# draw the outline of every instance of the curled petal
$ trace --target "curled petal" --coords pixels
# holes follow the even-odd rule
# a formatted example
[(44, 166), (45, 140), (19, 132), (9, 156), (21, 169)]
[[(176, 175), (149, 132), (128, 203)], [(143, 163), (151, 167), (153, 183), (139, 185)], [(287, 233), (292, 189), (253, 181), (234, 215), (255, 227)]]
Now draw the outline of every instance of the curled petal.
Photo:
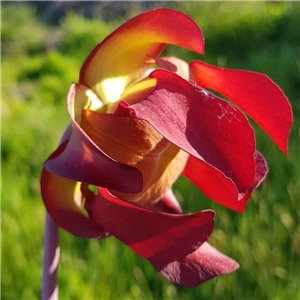
[(197, 250), (180, 260), (172, 262), (159, 272), (165, 277), (165, 278), (172, 282), (188, 287), (194, 287), (204, 282), (213, 278), (213, 277), (229, 273), (237, 269), (240, 266), (237, 262), (223, 254), (206, 242), (201, 246)]
[(159, 70), (153, 72), (150, 76), (156, 78), (157, 84), (151, 93), (144, 99), (128, 108), (134, 111), (138, 118), (148, 121), (159, 133), (171, 142), (188, 153), (208, 164), (232, 180), (240, 193), (246, 192), (252, 182), (254, 177), (255, 167), (254, 160), (255, 142), (253, 129), (243, 114), (237, 109), (227, 102), (216, 97), (204, 90), (194, 86), (177, 75), (167, 71)]
[(162, 137), (148, 122), (139, 119), (130, 111), (119, 106), (115, 114), (102, 114), (87, 110), (83, 111), (82, 118), (82, 128), (92, 139), (99, 148), (112, 158), (127, 165), (131, 165), (140, 170), (143, 176), (143, 190), (139, 193), (134, 194), (128, 193), (117, 193), (115, 190), (110, 192), (121, 199), (134, 202), (144, 206), (157, 200), (162, 197), (181, 173), (185, 165), (188, 155)]
[(265, 178), (268, 172), (268, 169), (267, 164), (263, 156), (258, 152), (255, 153), (256, 170), (254, 179), (251, 185), (243, 197), (240, 201), (240, 206), (242, 207), (242, 211), (240, 212), (244, 212), (244, 208), (252, 193), (261, 183)]
[(72, 127), (72, 123), (70, 124), (69, 125), (65, 131), (60, 141), (60, 145), (68, 141), (70, 138), (72, 134), (73, 129)]
[(76, 126), (80, 126), (81, 122), (82, 110), (87, 109), (95, 110), (100, 109), (103, 105), (104, 104), (98, 96), (99, 95), (95, 94), (93, 90), (82, 84), (73, 84), (70, 89), (68, 97), (68, 104), (67, 102), (68, 110), (69, 114), (73, 122)]
[(208, 238), (211, 234), (214, 226), (214, 212), (209, 210), (187, 215), (179, 215), (175, 214), (159, 213), (113, 197), (105, 189), (99, 189), (97, 198), (92, 201), (86, 201), (86, 208), (91, 219), (104, 228), (137, 253), (151, 262), (158, 270), (162, 270), (167, 265), (172, 262), (182, 258), (199, 248)]
[(157, 65), (160, 69), (164, 69), (175, 73), (180, 76), (186, 80), (189, 80), (190, 75), (189, 64), (183, 60), (180, 59), (175, 57), (167, 57), (159, 58), (160, 57), (156, 58), (156, 63)]
[(267, 163), (262, 154), (257, 151), (256, 150), (254, 157), (255, 157), (256, 169), (255, 176), (253, 181), (249, 189), (250, 190), (252, 191), (258, 187), (265, 178), (268, 172), (268, 168)]
[(45, 164), (45, 168), (50, 172), (59, 176), (67, 178), (74, 181), (78, 181), (94, 185), (113, 189), (121, 192), (136, 193), (140, 192), (142, 189), (142, 175), (138, 169), (118, 162), (107, 156), (91, 139), (82, 129), (76, 121), (73, 107), (76, 96), (76, 88), (74, 84), (70, 90), (68, 97), (68, 110), (73, 123), (73, 129), (69, 140), (66, 140), (49, 158)]
[(173, 44), (202, 54), (204, 50), (204, 45), (202, 33), (195, 22), (182, 13), (168, 9), (160, 9), (144, 13), (128, 21), (109, 36), (93, 50), (85, 62), (80, 73), (80, 83), (83, 83), (91, 88), (106, 102), (112, 102), (118, 99), (127, 85), (140, 78), (148, 66), (145, 62), (149, 56), (155, 58), (160, 55), (167, 44)]
[(224, 69), (209, 65), (199, 61), (195, 61), (190, 64), (190, 69), (192, 78), (199, 86), (217, 91), (237, 105), (255, 121), (273, 140), (282, 151), (287, 155), (287, 142), (293, 119), (292, 114), (291, 107), (286, 97), (279, 87), (265, 75), (248, 71)]
[[(147, 77), (142, 80), (126, 88), (122, 94), (121, 97), (122, 100), (129, 104), (133, 104), (138, 102), (142, 99), (149, 95), (151, 91), (152, 91), (156, 84), (156, 82), (155, 78), (151, 78)], [(108, 112), (112, 111), (112, 112), (116, 110), (118, 108), (119, 102), (115, 102), (115, 103), (109, 105), (109, 109)]]
[(232, 181), (216, 170), (202, 161), (190, 156), (183, 173), (183, 175), (189, 179), (209, 198), (219, 203), (224, 206), (242, 213), (244, 212), (244, 208), (253, 191), (264, 179), (268, 170), (266, 162), (260, 153), (256, 152), (254, 153), (255, 160), (255, 176), (253, 182), (245, 193), (239, 194), (235, 186)]
[(79, 183), (55, 175), (50, 173), (45, 169), (43, 169), (41, 177), (41, 194), (47, 210), (56, 223), (65, 230), (74, 235), (86, 238), (102, 238), (108, 235), (107, 231), (102, 228), (91, 220), (85, 215), (81, 209), (82, 195), (79, 187)]

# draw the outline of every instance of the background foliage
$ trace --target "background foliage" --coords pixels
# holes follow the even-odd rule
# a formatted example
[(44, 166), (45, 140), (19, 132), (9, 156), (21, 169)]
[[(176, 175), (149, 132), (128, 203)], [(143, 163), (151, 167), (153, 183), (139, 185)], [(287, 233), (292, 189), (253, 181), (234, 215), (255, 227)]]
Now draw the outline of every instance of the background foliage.
[(289, 157), (284, 156), (265, 134), (253, 124), (257, 132), (257, 146), (267, 159), (270, 171), (267, 180), (254, 194), (243, 215), (228, 210), (209, 200), (187, 180), (180, 178), (174, 188), (186, 213), (205, 209), (213, 209), (217, 211), (216, 228), (209, 242), (239, 262), (242, 267), (234, 273), (214, 279), (196, 288), (186, 289), (167, 282), (144, 260), (113, 238), (100, 241), (76, 238), (61, 230), (61, 258), (59, 272), (60, 299), (300, 299), (299, 258), (300, 240), (299, 207), (300, 185), (299, 167), (300, 57), (300, 6), (298, 2), (173, 2), (2, 2), (1, 18), (2, 124), (2, 246), (2, 266), (1, 271), (2, 299), (39, 299), (40, 292), (44, 217), (45, 211), (39, 192), (39, 177), (43, 162), (56, 147), (62, 133), (69, 121), (66, 110), (66, 96), (71, 82), (77, 82), (80, 66), (95, 45), (127, 19), (145, 10), (157, 7), (172, 7), (186, 13), (196, 21), (201, 28), (206, 39), (206, 53), (203, 57), (175, 47), (168, 47), (165, 54), (179, 56), (188, 61), (199, 59), (222, 67), (247, 69), (267, 74), (282, 88), (292, 103), (295, 119), (289, 143)]

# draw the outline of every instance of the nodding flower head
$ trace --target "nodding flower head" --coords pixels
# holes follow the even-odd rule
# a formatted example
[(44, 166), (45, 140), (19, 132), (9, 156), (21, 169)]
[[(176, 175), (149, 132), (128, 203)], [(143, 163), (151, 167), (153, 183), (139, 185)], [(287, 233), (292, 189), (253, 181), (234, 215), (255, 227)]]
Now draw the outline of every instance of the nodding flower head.
[[(223, 69), (198, 61), (189, 63), (174, 57), (159, 57), (168, 43), (202, 54), (204, 50), (203, 35), (195, 22), (182, 13), (167, 9), (159, 9), (142, 14), (128, 21), (95, 47), (82, 66), (78, 84), (72, 84), (67, 97), (67, 108), (70, 118), (70, 125), (66, 130), (57, 149), (53, 152), (45, 163), (41, 179), (42, 196), (47, 210), (58, 225), (74, 235), (89, 238), (101, 238), (113, 235), (141, 256), (149, 260), (158, 271), (169, 280), (185, 286), (195, 286), (216, 276), (236, 270), (238, 264), (206, 243), (214, 228), (214, 212), (210, 210), (184, 215), (172, 191), (172, 185), (181, 174), (193, 182), (209, 198), (231, 209), (242, 212), (252, 192), (265, 177), (267, 170), (266, 162), (261, 154), (256, 151), (254, 131), (244, 114), (248, 114), (274, 141), (283, 152), (287, 154), (287, 141), (292, 121), (291, 108), (283, 92), (265, 75), (248, 71)], [(230, 101), (224, 100), (213, 94), (211, 90), (218, 92)]]

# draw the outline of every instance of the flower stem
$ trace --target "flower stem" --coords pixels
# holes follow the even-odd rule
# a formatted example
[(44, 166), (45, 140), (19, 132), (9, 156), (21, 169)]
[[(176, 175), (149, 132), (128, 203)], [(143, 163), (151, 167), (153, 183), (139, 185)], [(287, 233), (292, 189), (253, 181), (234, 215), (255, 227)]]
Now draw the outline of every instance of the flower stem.
[(46, 211), (45, 231), (44, 240), (44, 247), (43, 270), (42, 289), (41, 300), (51, 300), (58, 299), (58, 295), (57, 274), (59, 259), (60, 250), (59, 245), (59, 229), (57, 225), (48, 213)]

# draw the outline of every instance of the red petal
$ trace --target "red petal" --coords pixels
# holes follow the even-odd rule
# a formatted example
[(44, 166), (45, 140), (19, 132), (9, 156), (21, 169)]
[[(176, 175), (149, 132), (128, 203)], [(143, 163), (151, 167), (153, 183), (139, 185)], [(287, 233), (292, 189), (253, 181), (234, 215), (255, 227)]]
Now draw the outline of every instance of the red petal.
[(98, 225), (88, 218), (81, 210), (81, 195), (80, 190), (76, 188), (77, 182), (76, 182), (54, 175), (43, 169), (41, 177), (41, 191), (42, 197), (48, 212), (57, 224), (64, 229), (74, 235), (87, 238), (101, 238), (105, 237), (109, 234)]
[(266, 161), (262, 155), (262, 154), (256, 151), (255, 154), (256, 169), (255, 176), (253, 182), (250, 187), (250, 190), (252, 190), (256, 189), (265, 178), (268, 172), (268, 169)]
[(175, 73), (180, 76), (186, 80), (189, 80), (190, 76), (189, 65), (188, 63), (178, 58), (174, 57), (167, 57), (159, 58), (160, 57), (156, 58), (156, 63), (157, 65), (160, 69), (164, 69), (172, 72)]
[(239, 267), (238, 263), (220, 252), (206, 242), (201, 246), (194, 252), (188, 255), (182, 259), (171, 263), (162, 270), (160, 272), (165, 278), (172, 282), (188, 287), (194, 287), (216, 276), (222, 275), (233, 271)]
[(287, 154), (287, 142), (292, 122), (292, 114), (291, 107), (286, 97), (279, 87), (265, 75), (253, 72), (237, 70), (229, 70), (216, 67), (197, 61), (195, 61), (190, 64), (191, 75), (198, 85), (204, 88), (208, 88), (219, 92), (233, 102), (249, 115), (269, 135), (283, 152)]
[(237, 109), (227, 102), (218, 98), (207, 92), (190, 84), (190, 83), (173, 73), (160, 70), (153, 72), (150, 76), (157, 78), (157, 84), (153, 91), (143, 100), (136, 104), (128, 106), (136, 112), (137, 117), (148, 121), (155, 129), (167, 139), (180, 148), (197, 158), (205, 162), (223, 173), (234, 182), (241, 193), (245, 192), (249, 187), (253, 181), (255, 168), (253, 155), (255, 150), (254, 132), (244, 115)]
[(171, 186), (181, 173), (185, 166), (188, 155), (162, 137), (148, 122), (138, 119), (133, 112), (126, 109), (122, 112), (119, 106), (115, 114), (102, 114), (87, 110), (83, 111), (82, 116), (82, 128), (99, 148), (112, 158), (127, 165), (133, 166), (141, 171), (143, 178), (143, 189), (141, 193), (129, 194), (131, 193), (116, 193), (116, 191), (109, 191), (115, 196), (120, 199), (129, 201), (140, 205), (145, 206), (162, 197)]
[(163, 197), (157, 202), (151, 205), (149, 208), (156, 211), (169, 213), (178, 214), (182, 213), (182, 209), (172, 190), (170, 188)]
[(199, 160), (194, 157), (190, 156), (186, 166), (183, 172), (183, 175), (193, 182), (207, 197), (231, 209), (240, 211), (242, 209), (238, 200), (238, 192), (233, 182), (228, 178), (227, 178), (220, 172), (203, 161)]
[(204, 242), (209, 238), (214, 226), (214, 212), (208, 210), (193, 214), (185, 215), (180, 215), (163, 213), (159, 213), (113, 197), (105, 189), (99, 189), (99, 193), (97, 197), (94, 201), (86, 201), (86, 208), (89, 214), (90, 218), (103, 227), (137, 253), (148, 260), (159, 270), (163, 269), (166, 265), (185, 256), (194, 251)]
[(244, 209), (245, 206), (250, 197), (251, 197), (252, 193), (260, 184), (265, 178), (267, 174), (268, 170), (267, 164), (263, 156), (258, 152), (256, 152), (255, 155), (256, 167), (256, 171), (254, 179), (251, 185), (248, 190), (240, 201), (240, 204), (243, 208), (243, 210), (240, 212), (244, 212)]
[(75, 85), (73, 85), (68, 96), (68, 107), (69, 113), (74, 125), (71, 135), (70, 140), (65, 141), (49, 158), (45, 164), (45, 168), (50, 172), (59, 176), (67, 178), (71, 180), (83, 182), (116, 190), (121, 192), (136, 193), (142, 191), (142, 176), (139, 170), (133, 167), (118, 162), (112, 159), (102, 152), (102, 150), (92, 141), (75, 120), (72, 114), (72, 104), (75, 98)]
[(264, 158), (257, 152), (255, 152), (256, 173), (253, 181), (251, 185), (244, 195), (239, 195), (232, 181), (210, 166), (199, 160), (191, 156), (190, 157), (182, 174), (189, 179), (208, 197), (226, 207), (240, 212), (244, 212), (244, 208), (253, 191), (265, 177), (268, 169)]
[[(167, 44), (177, 45), (202, 54), (204, 50), (204, 45), (202, 33), (195, 22), (180, 12), (168, 9), (159, 9), (144, 13), (128, 21), (109, 36), (93, 50), (85, 62), (81, 70), (80, 77), (80, 83), (84, 83), (95, 91), (104, 101), (108, 99), (112, 101), (116, 100), (123, 90), (128, 84), (138, 79), (148, 66), (144, 62), (150, 57), (156, 58), (161, 53)], [(114, 91), (107, 90), (106, 86), (114, 85)], [(109, 99), (109, 93), (113, 93), (111, 97), (116, 99)]]

